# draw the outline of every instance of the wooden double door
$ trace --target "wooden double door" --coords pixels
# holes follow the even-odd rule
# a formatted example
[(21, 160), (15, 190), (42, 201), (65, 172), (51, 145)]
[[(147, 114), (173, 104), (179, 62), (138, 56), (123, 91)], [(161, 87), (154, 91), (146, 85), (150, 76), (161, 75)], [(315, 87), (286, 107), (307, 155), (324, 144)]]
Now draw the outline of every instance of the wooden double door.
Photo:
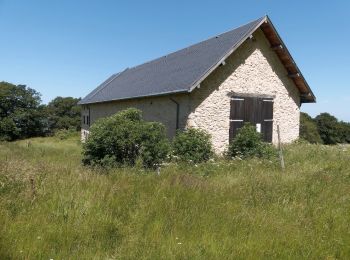
[(273, 98), (251, 97), (231, 97), (230, 120), (230, 124), (229, 137), (231, 141), (237, 133), (238, 129), (242, 127), (244, 123), (248, 122), (255, 126), (257, 131), (261, 133), (264, 141), (268, 142), (272, 142), (273, 122), (273, 105), (274, 103)]

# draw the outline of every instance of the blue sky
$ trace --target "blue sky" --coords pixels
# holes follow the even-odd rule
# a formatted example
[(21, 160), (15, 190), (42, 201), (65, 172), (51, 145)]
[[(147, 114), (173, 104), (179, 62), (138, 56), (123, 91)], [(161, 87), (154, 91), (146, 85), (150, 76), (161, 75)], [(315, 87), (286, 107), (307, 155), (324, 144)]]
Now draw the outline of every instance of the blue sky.
[(113, 73), (158, 57), (246, 23), (266, 14), (270, 17), (317, 97), (317, 104), (303, 104), (302, 109), (313, 116), (326, 111), (345, 121), (350, 121), (350, 87), (349, 83), (350, 69), (350, 1), (341, 0), (329, 1), (279, 1), (275, 0), (219, 1), (181, 1), (151, 1), (77, 1), (38, 1), (0, 0), (0, 79), (17, 84), (24, 84), (40, 92), (45, 103), (57, 96), (66, 96), (83, 97)]

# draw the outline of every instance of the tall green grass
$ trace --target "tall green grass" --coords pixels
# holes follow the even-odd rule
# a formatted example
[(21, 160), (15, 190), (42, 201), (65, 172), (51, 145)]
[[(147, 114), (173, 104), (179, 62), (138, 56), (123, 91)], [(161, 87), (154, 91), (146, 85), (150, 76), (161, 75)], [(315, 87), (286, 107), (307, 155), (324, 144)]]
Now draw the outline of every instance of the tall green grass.
[(209, 259), (255, 258), (276, 259), (323, 259), (350, 258), (350, 147), (311, 145), (302, 144), (289, 146), (285, 153), (286, 170), (282, 173), (277, 162), (254, 160), (217, 161), (199, 165), (171, 164), (161, 169), (160, 175), (140, 168), (127, 168), (109, 171), (98, 169), (93, 170), (81, 167), (81, 149), (77, 139), (60, 140), (55, 138), (38, 138), (0, 145), (0, 259)]

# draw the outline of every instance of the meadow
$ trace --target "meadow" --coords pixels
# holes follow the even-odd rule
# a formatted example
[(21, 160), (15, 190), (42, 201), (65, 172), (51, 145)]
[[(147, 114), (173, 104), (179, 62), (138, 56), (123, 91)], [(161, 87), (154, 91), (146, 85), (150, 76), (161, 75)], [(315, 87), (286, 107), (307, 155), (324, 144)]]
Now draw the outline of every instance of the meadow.
[(160, 169), (160, 175), (153, 171), (145, 170), (141, 167), (108, 170), (84, 168), (81, 164), (81, 146), (77, 136), (63, 141), (54, 137), (0, 143), (0, 259), (258, 259), (350, 259), (350, 146), (330, 146), (303, 144), (295, 144), (285, 147), (286, 171), (281, 171), (278, 161), (258, 160), (216, 160), (198, 165), (178, 164), (169, 164)]

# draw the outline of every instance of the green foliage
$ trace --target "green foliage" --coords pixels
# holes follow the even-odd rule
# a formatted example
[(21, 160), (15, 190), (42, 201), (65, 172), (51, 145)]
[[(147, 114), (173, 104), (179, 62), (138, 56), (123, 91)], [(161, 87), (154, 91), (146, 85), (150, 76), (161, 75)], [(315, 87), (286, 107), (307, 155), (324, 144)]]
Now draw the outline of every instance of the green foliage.
[(61, 140), (65, 140), (76, 136), (77, 135), (77, 131), (74, 129), (60, 129), (62, 130), (57, 130), (55, 133), (55, 137), (56, 137)]
[(276, 155), (276, 151), (274, 147), (270, 144), (263, 142), (262, 139), (261, 134), (257, 132), (255, 127), (248, 123), (246, 123), (243, 127), (239, 129), (237, 134), (230, 144), (227, 153), (228, 157), (236, 157), (249, 158), (253, 157), (266, 158), (270, 158)]
[(41, 104), (40, 94), (36, 91), (23, 85), (16, 85), (5, 82), (0, 82), (0, 140), (5, 140), (10, 141), (18, 139), (51, 134), (60, 129), (71, 129), (80, 130), (80, 107), (76, 104), (80, 99), (68, 97), (67, 98), (57, 97), (46, 106)]
[(301, 112), (300, 115), (300, 138), (301, 138), (311, 143), (322, 143), (322, 140), (318, 131), (317, 125), (315, 121), (313, 120), (311, 116), (310, 116), (306, 113)]
[(173, 155), (180, 159), (180, 160), (189, 162), (198, 163), (207, 161), (213, 156), (213, 152), (211, 140), (211, 136), (203, 130), (194, 128), (190, 128), (184, 131), (178, 131), (173, 141)]
[(350, 123), (344, 122), (339, 122), (338, 129), (339, 132), (339, 136), (341, 143), (350, 143)]
[(163, 125), (159, 123), (147, 123), (142, 120), (141, 110), (131, 108), (120, 112), (110, 117), (100, 119), (92, 125), (89, 136), (83, 147), (83, 164), (88, 165), (115, 166), (128, 165), (134, 165), (139, 155), (143, 161), (143, 166), (152, 168), (159, 164), (166, 158), (168, 151), (168, 145), (165, 134), (165, 129)]
[(104, 165), (106, 160), (110, 166), (110, 161), (114, 161), (116, 165), (134, 165), (139, 153), (142, 134), (142, 121), (141, 111), (134, 109), (128, 109), (112, 116), (100, 119), (91, 126), (89, 136), (83, 147), (83, 163), (86, 165)]
[(341, 141), (339, 130), (339, 126), (337, 118), (336, 118), (328, 113), (322, 113), (316, 117), (315, 120), (317, 124), (319, 133), (325, 145), (326, 144), (333, 144), (340, 143)]
[(155, 122), (145, 122), (143, 128), (140, 154), (144, 167), (149, 168), (154, 168), (161, 164), (161, 163), (165, 161), (170, 151), (170, 146), (166, 134), (165, 128), (163, 124)]
[(323, 143), (329, 145), (333, 145), (339, 143), (350, 143), (350, 124), (342, 121), (338, 121), (338, 119), (328, 113), (322, 113), (313, 120), (307, 113), (301, 113), (300, 122), (300, 137), (306, 140), (311, 143)]
[(29, 137), (45, 135), (47, 130), (47, 123), (44, 108), (40, 103), (41, 101), (39, 93), (34, 90), (23, 85), (15, 85), (5, 82), (0, 82), (0, 139), (3, 139), (11, 141), (20, 138), (27, 138)]
[[(159, 176), (155, 174), (146, 174), (144, 169), (127, 167), (109, 170), (107, 174), (95, 174), (102, 170), (81, 167), (81, 151), (76, 139), (59, 140), (51, 137), (30, 139), (31, 146), (27, 146), (27, 140), (9, 143), (0, 143), (0, 259), (216, 259), (350, 259), (349, 236), (350, 211), (349, 192), (350, 146), (299, 145), (285, 146), (286, 168), (282, 175), (278, 164), (254, 158), (249, 160), (218, 160), (197, 165), (187, 164), (170, 164), (162, 168)], [(34, 189), (29, 180), (30, 176), (34, 181)]]
[(10, 141), (19, 137), (20, 133), (20, 129), (17, 128), (15, 123), (12, 118), (8, 117), (6, 117), (1, 120), (0, 121), (0, 140), (9, 141)]
[(81, 122), (81, 108), (77, 104), (80, 100), (80, 98), (66, 97), (57, 97), (47, 104), (47, 112), (50, 126), (50, 130), (53, 132), (60, 129), (71, 129), (80, 130)]

